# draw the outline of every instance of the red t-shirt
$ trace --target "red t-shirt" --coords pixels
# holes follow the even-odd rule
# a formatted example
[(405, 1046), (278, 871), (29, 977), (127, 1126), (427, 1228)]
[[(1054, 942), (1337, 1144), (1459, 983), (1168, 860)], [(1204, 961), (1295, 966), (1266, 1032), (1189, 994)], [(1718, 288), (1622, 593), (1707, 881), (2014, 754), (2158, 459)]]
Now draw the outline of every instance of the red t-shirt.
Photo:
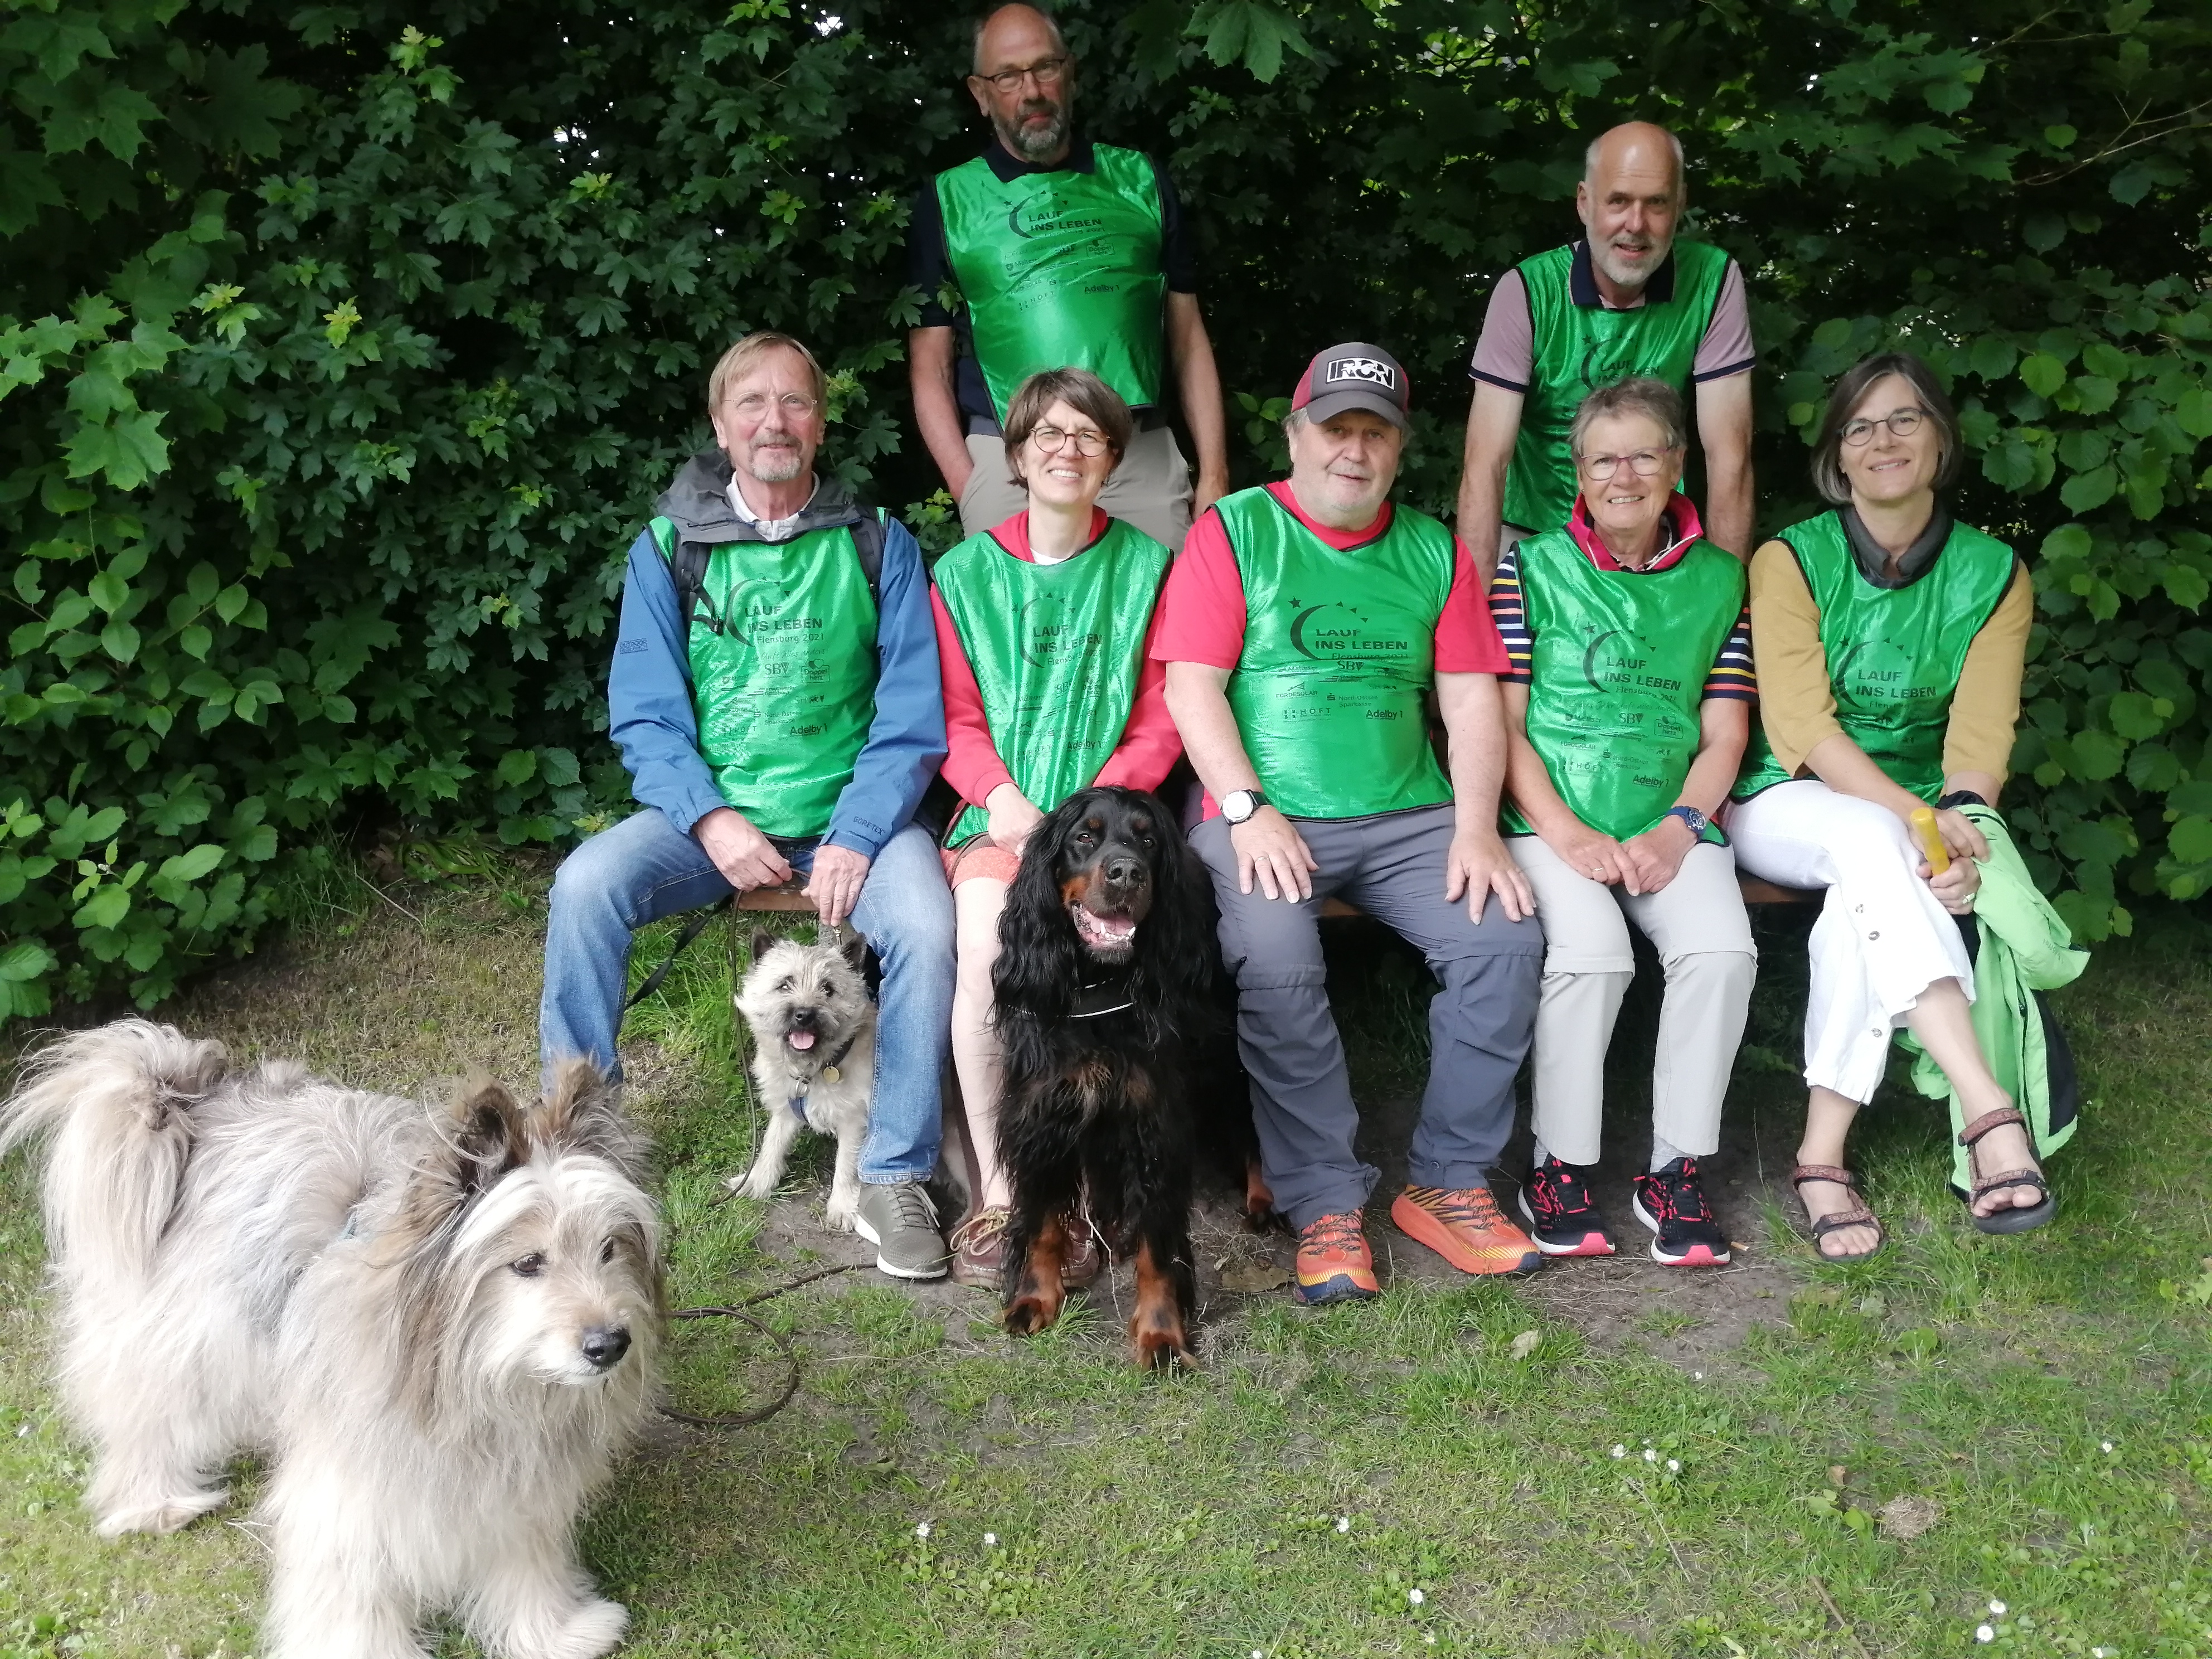
[[(1219, 514), (1211, 508), (1193, 526), (1166, 581), (1152, 633), (1150, 653), (1156, 660), (1196, 662), (1232, 671), (1241, 659), (1248, 613), (1241, 574)], [(1454, 579), (1433, 635), (1434, 668), (1439, 673), (1505, 673), (1508, 656), (1486, 605), (1466, 544), (1455, 537)], [(1316, 523), (1299, 509), (1287, 482), (1277, 482), (1266, 487), (1306, 528), (1332, 548), (1346, 549), (1374, 539), (1387, 530), (1394, 507), (1387, 501), (1375, 522), (1357, 532), (1337, 531)]]
[[(1193, 526), (1165, 583), (1152, 630), (1149, 654), (1161, 662), (1188, 661), (1233, 671), (1241, 660), (1248, 615), (1241, 573), (1219, 514), (1210, 508)], [(1506, 673), (1509, 656), (1485, 599), (1466, 544), (1455, 535), (1455, 568), (1451, 586), (1433, 634), (1434, 670), (1440, 673)], [(1304, 526), (1332, 547), (1342, 550), (1372, 540), (1387, 530), (1395, 507), (1386, 501), (1376, 520), (1359, 531), (1341, 532), (1320, 525), (1301, 512), (1286, 480), (1266, 486)], [(1210, 790), (1204, 794), (1201, 816), (1209, 819), (1219, 811)]]
[[(966, 802), (982, 807), (994, 787), (1013, 781), (991, 735), (980, 689), (942, 596), (933, 581), (930, 594), (939, 651), (948, 751), (941, 773)], [(1182, 750), (1182, 742), (1165, 703), (1164, 667), (1155, 648), (1164, 605), (1155, 607), (1131, 713), (1121, 739), (1093, 781), (1094, 786), (1117, 786), (1148, 791), (1158, 788)], [(1026, 509), (988, 532), (1012, 556), (1033, 562)], [(1106, 533), (1110, 520), (1096, 507), (1085, 551)]]

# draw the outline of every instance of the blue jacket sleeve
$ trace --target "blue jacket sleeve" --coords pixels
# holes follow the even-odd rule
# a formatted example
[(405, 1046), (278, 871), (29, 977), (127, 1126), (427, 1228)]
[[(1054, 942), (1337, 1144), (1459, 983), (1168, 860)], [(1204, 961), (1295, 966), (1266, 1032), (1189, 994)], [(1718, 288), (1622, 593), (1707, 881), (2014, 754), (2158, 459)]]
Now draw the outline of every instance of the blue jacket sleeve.
[(724, 804), (709, 769), (699, 751), (696, 720), (690, 692), (688, 654), (673, 578), (648, 532), (641, 534), (630, 550), (616, 648), (609, 677), (610, 732), (633, 780), (633, 793), (639, 803), (659, 809), (679, 832), (688, 834), (699, 818)]
[(867, 739), (855, 762), (854, 776), (839, 797), (824, 842), (849, 848), (873, 859), (890, 838), (909, 822), (947, 750), (938, 650), (923, 560), (912, 534), (894, 519), (885, 525), (878, 635), (879, 665), (875, 712)]

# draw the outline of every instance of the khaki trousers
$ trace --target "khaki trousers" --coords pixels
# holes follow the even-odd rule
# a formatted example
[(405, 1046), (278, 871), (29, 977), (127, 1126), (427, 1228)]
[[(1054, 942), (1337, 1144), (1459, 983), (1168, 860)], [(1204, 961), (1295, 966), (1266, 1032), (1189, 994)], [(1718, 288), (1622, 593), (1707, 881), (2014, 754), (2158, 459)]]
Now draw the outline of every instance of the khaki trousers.
[[(1192, 522), (1193, 485), (1190, 470), (1169, 426), (1133, 434), (1130, 445), (1101, 494), (1097, 505), (1112, 518), (1121, 519), (1179, 554)], [(971, 536), (993, 528), (1028, 507), (1027, 489), (1012, 481), (1002, 437), (996, 434), (969, 434), (965, 442), (974, 467), (958, 504), (963, 535)]]
[(1628, 929), (1631, 921), (1653, 942), (1662, 964), (1666, 982), (1651, 1079), (1655, 1134), (1686, 1153), (1704, 1158), (1717, 1151), (1722, 1106), (1745, 1024), (1757, 954), (1729, 848), (1704, 842), (1690, 849), (1674, 878), (1658, 892), (1635, 896), (1574, 871), (1534, 834), (1510, 837), (1507, 845), (1534, 889), (1547, 945), (1534, 1042), (1533, 1121), (1536, 1137), (1554, 1155), (1571, 1165), (1599, 1161), (1605, 1058), (1635, 963)]

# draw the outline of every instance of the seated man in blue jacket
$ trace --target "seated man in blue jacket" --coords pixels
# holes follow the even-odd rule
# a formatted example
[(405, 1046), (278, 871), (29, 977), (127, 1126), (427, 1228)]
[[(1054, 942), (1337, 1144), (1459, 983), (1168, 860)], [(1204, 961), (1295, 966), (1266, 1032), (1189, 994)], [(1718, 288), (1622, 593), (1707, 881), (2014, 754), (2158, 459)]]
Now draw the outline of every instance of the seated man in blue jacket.
[(580, 845), (560, 868), (551, 894), (540, 1026), (543, 1059), (583, 1054), (613, 1074), (633, 932), (648, 921), (803, 874), (825, 925), (852, 918), (883, 963), (875, 1083), (857, 1224), (885, 1273), (911, 1279), (940, 1277), (949, 1266), (940, 1226), (923, 1186), (937, 1160), (954, 973), (954, 911), (932, 838), (912, 817), (946, 750), (939, 662), (923, 561), (910, 532), (813, 470), (826, 422), (823, 373), (811, 352), (788, 336), (757, 332), (732, 346), (711, 374), (708, 403), (717, 444), (688, 461), (631, 550), (609, 688), (610, 726), (643, 810)]

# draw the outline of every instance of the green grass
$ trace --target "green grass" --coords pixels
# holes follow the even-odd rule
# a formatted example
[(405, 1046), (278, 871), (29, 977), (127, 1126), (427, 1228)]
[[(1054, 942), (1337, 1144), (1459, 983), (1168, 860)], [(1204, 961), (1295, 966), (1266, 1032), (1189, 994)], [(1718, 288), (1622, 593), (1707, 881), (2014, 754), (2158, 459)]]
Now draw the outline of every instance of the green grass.
[[(2061, 1000), (2093, 1103), (2075, 1146), (2053, 1162), (2062, 1223), (2021, 1240), (1976, 1235), (1945, 1190), (1940, 1115), (1921, 1108), (1872, 1112), (1854, 1147), (1895, 1244), (1873, 1264), (1822, 1266), (1776, 1219), (1757, 1251), (1790, 1264), (1766, 1322), (1715, 1348), (1701, 1376), (1652, 1357), (1642, 1339), (1706, 1340), (1705, 1322), (1650, 1295), (1614, 1330), (1575, 1317), (1571, 1263), (1531, 1285), (1396, 1284), (1378, 1304), (1313, 1315), (1274, 1295), (1218, 1297), (1206, 1311), (1201, 1374), (1148, 1380), (1129, 1370), (1110, 1296), (1019, 1345), (998, 1334), (986, 1297), (899, 1288), (864, 1273), (820, 1279), (752, 1310), (803, 1354), (805, 1382), (792, 1407), (757, 1429), (658, 1434), (623, 1470), (582, 1533), (592, 1568), (638, 1619), (630, 1653), (655, 1656), (1165, 1656), (1328, 1659), (1341, 1655), (1920, 1656), (1994, 1649), (2019, 1655), (2212, 1656), (2212, 1572), (2201, 1564), (2212, 1504), (2212, 1217), (2202, 1189), (2212, 1158), (2212, 938), (2201, 920), (2166, 915), (2107, 947)], [(174, 1017), (250, 1048), (285, 1048), (355, 1080), (404, 1088), (483, 1058), (518, 1080), (529, 1075), (538, 886), (505, 866), (451, 886), (329, 890), (318, 929), (191, 994)], [(73, 1503), (83, 1464), (40, 1383), (39, 1229), (20, 1169), (0, 1183), (0, 1656), (249, 1654), (262, 1563), (237, 1507), (174, 1538), (100, 1545)], [(784, 1282), (815, 1263), (811, 1221), (721, 1196), (720, 1178), (749, 1158), (757, 1125), (728, 1020), (727, 929), (708, 932), (630, 1027), (635, 1107), (661, 1146), (678, 1300), (720, 1302)], [(1355, 951), (1338, 975), (1356, 1079), (1364, 1097), (1404, 1091), (1419, 1073), (1419, 975)], [(680, 1328), (671, 1375), (687, 1410), (740, 1410), (774, 1393), (784, 1373), (769, 1342), (725, 1321)], [(1786, 1054), (1795, 1020), (1787, 940), (1770, 939), (1754, 1045)], [(1784, 1123), (1796, 1099), (1791, 1077), (1748, 1054), (1731, 1109)], [(1934, 1504), (1935, 1526), (1901, 1541), (1879, 1519), (1901, 1497)], [(793, 1181), (817, 1205), (829, 1144), (810, 1137)], [(638, 971), (665, 952), (666, 927), (641, 944)]]

